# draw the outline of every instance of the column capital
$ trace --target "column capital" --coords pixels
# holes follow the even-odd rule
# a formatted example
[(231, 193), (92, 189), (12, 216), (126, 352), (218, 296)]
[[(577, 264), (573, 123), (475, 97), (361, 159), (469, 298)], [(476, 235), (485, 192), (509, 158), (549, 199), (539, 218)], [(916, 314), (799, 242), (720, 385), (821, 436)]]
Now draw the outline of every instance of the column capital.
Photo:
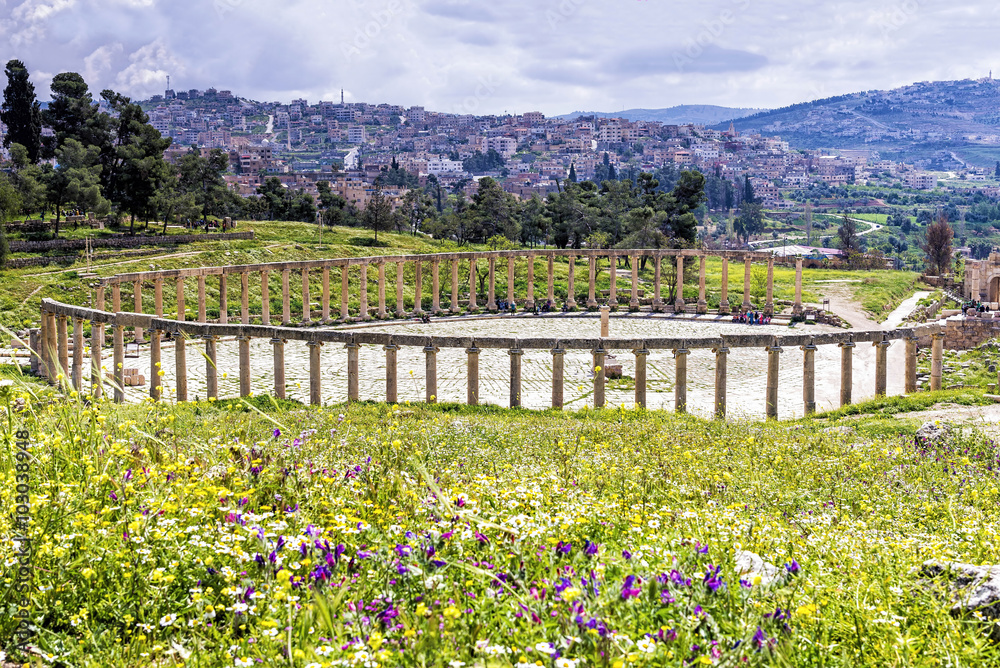
[(842, 342), (838, 345), (842, 348), (852, 348), (856, 347), (856, 343), (852, 341), (847, 341), (849, 342)]
[(436, 353), (440, 351), (440, 350), (441, 349), (436, 346), (430, 345), (423, 347), (423, 352), (428, 353)]
[(635, 349), (632, 351), (634, 355), (639, 356), (647, 356), (650, 354), (650, 350), (649, 350), (644, 347), (644, 348), (639, 349)]
[(682, 355), (686, 355), (690, 354), (690, 350), (683, 348), (679, 348), (681, 349), (674, 349), (673, 351), (673, 355), (675, 358)]
[(782, 347), (775, 345), (773, 346), (769, 346), (765, 347), (766, 352), (771, 353), (782, 353), (783, 351)]
[(466, 348), (466, 353), (469, 354), (479, 354), (482, 350), (477, 347), (473, 346), (467, 349)]
[(718, 355), (728, 354), (731, 350), (725, 346), (720, 347), (712, 348), (712, 352)]
[(800, 346), (800, 349), (804, 351), (815, 351), (818, 349), (816, 345), (812, 343), (811, 343), (804, 345)]
[(880, 341), (876, 341), (872, 343), (873, 347), (886, 347), (890, 346), (892, 342), (884, 339)]
[[(349, 350), (360, 349), (360, 344), (354, 342), (350, 342), (345, 344), (344, 348)], [(320, 346), (324, 344), (320, 341), (309, 341), (306, 345), (318, 345)]]
[(550, 350), (550, 353), (554, 355), (563, 355), (567, 352), (565, 349), (557, 346), (557, 347)]
[(235, 337), (239, 341), (248, 341), (252, 340), (252, 337), (248, 335), (244, 334), (241, 334)]
[[(216, 335), (210, 334), (205, 334), (200, 337), (206, 341), (217, 341), (220, 337)], [(121, 328), (121, 326), (116, 326), (116, 328)]]
[(932, 339), (936, 340), (940, 340), (944, 338), (944, 332), (938, 331), (937, 332), (933, 332), (931, 335)]
[(402, 348), (398, 345), (390, 343), (386, 345), (382, 348), (386, 351), (397, 351), (401, 349)]
[(510, 349), (509, 351), (508, 349), (508, 354), (512, 356), (523, 355), (525, 350), (521, 349)]
[(280, 344), (284, 344), (288, 341), (287, 340), (282, 338), (272, 338), (271, 340), (270, 338), (270, 343), (276, 345)]

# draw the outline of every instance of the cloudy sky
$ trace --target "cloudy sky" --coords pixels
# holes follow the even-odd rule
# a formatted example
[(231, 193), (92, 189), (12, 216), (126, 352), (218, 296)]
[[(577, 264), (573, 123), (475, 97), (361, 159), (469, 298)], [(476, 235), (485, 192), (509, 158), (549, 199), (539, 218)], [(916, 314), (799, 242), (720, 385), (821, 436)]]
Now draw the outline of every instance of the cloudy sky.
[(686, 103), (745, 107), (773, 107), (852, 91), (894, 87), (916, 81), (981, 77), (995, 66), (1000, 77), (1000, 45), (995, 38), (1000, 6), (976, 0), (711, 0), (699, 3), (663, 0), (0, 0), (3, 62), (16, 57), (26, 62), (41, 99), (47, 99), (50, 77), (61, 71), (80, 71), (95, 91), (110, 87), (138, 99), (164, 91), (168, 73), (176, 90), (215, 86), (256, 100), (338, 99), (342, 87), (349, 101), (388, 102), (458, 113), (609, 111), (638, 107), (657, 108)]

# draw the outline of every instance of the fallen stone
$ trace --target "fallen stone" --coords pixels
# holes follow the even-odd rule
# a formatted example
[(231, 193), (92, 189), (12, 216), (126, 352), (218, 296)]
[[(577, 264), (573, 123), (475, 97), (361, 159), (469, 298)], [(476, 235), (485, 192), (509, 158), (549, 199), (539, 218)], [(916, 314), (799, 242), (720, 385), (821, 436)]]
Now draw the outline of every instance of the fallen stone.
[(822, 433), (837, 434), (847, 435), (851, 435), (855, 433), (855, 429), (853, 427), (845, 426), (831, 426), (833, 427), (828, 427), (822, 430)]
[[(975, 615), (985, 620), (1000, 620), (1000, 565), (978, 566), (956, 562), (945, 562), (931, 560), (924, 562), (919, 574), (925, 578), (938, 578), (945, 577), (949, 579), (952, 598), (951, 615), (956, 616)], [(996, 640), (1000, 640), (1000, 623), (993, 626), (992, 636)]]
[(922, 425), (916, 433), (915, 440), (918, 445), (927, 445), (943, 443), (951, 434), (952, 430), (952, 424), (945, 422), (936, 421), (934, 422), (927, 422)]
[(782, 573), (781, 569), (774, 565), (764, 561), (758, 554), (744, 550), (740, 550), (736, 552), (735, 559), (736, 570), (738, 574), (746, 576), (751, 579), (760, 576), (761, 580), (761, 584), (766, 585), (775, 581)]

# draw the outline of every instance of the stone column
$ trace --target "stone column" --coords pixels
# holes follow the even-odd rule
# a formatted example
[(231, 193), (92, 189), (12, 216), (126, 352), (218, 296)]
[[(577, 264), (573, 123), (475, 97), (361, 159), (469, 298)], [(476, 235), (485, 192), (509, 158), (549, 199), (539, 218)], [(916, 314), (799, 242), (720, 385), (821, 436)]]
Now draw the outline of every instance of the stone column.
[(397, 317), (405, 317), (406, 314), (405, 309), (403, 288), (404, 286), (404, 277), (405, 263), (402, 261), (396, 263), (396, 313)]
[(630, 309), (639, 309), (638, 284), (638, 268), (639, 260), (638, 256), (632, 256), (629, 258), (631, 265), (631, 280)]
[(302, 285), (302, 302), (303, 324), (307, 325), (311, 324), (311, 305), (309, 279), (309, 269), (304, 267), (301, 271)]
[(162, 332), (156, 328), (149, 331), (150, 339), (150, 364), (149, 393), (150, 398), (154, 401), (159, 401), (162, 397), (162, 380), (163, 376), (162, 365), (161, 337)]
[(508, 351), (510, 358), (510, 381), (509, 404), (510, 408), (521, 407), (521, 359), (523, 355), (523, 350), (516, 348)]
[(577, 305), (575, 298), (575, 268), (576, 256), (568, 256), (568, 279), (567, 302), (567, 307), (570, 309), (575, 309)]
[(114, 381), (114, 399), (115, 403), (123, 403), (125, 398), (124, 391), (124, 327), (116, 322), (114, 325), (113, 340), (113, 359), (114, 369), (113, 373)]
[(608, 306), (617, 306), (617, 275), (617, 259), (614, 255), (609, 255), (609, 272), (610, 278), (609, 297)]
[(368, 264), (363, 262), (360, 266), (360, 284), (359, 291), (360, 313), (360, 318), (364, 321), (372, 319), (369, 312), (368, 295)]
[(154, 313), (159, 318), (163, 318), (163, 282), (162, 278), (158, 277), (154, 279)]
[(414, 307), (413, 311), (414, 315), (420, 315), (423, 313), (422, 304), (422, 263), (418, 259), (415, 263), (415, 270)]
[(220, 300), (219, 311), (219, 322), (222, 324), (228, 324), (228, 285), (227, 280), (228, 278), (226, 274), (219, 274), (219, 281)]
[[(143, 306), (142, 303), (142, 282), (137, 280), (134, 284), (134, 313), (142, 313)], [(136, 326), (134, 329), (134, 338), (137, 343), (141, 343), (143, 340), (143, 331), (141, 327)]]
[(60, 348), (57, 320), (56, 314), (50, 312), (48, 315), (48, 321), (47, 333), (48, 341), (47, 345), (49, 357), (49, 379), (50, 383), (55, 384), (59, 382), (57, 378), (61, 372), (65, 375), (64, 366), (61, 362)]
[(977, 301), (981, 299), (980, 276), (979, 266), (974, 266), (972, 269), (972, 293), (969, 298)]
[(99, 344), (104, 335), (104, 325), (92, 322), (91, 327), (92, 334), (91, 339), (91, 395), (95, 400), (101, 398), (103, 394), (102, 346)]
[(380, 262), (377, 264), (378, 276), (378, 306), (377, 317), (380, 319), (384, 319), (387, 317), (386, 302), (385, 266), (385, 262)]
[(340, 318), (345, 321), (349, 319), (349, 264), (345, 264), (341, 266), (341, 285), (340, 308)]
[(766, 392), (766, 417), (769, 419), (777, 419), (778, 415), (778, 388), (779, 356), (783, 349), (778, 346), (770, 346), (766, 348), (768, 355), (767, 377)]
[(515, 295), (514, 289), (515, 267), (514, 263), (515, 261), (513, 257), (507, 257), (507, 300), (508, 304), (514, 303)]
[(348, 402), (359, 401), (359, 352), (360, 346), (356, 343), (352, 342), (345, 345), (348, 353)]
[[(40, 343), (40, 335), (41, 330), (33, 328), (29, 330), (28, 346), (31, 352), (30, 357), (30, 373), (33, 375), (40, 375), (40, 363), (39, 359)], [(92, 325), (92, 331), (97, 331), (93, 328), (97, 325)]]
[(330, 303), (331, 299), (330, 280), (330, 267), (326, 265), (322, 267), (321, 276), (321, 321), (324, 325), (330, 321)]
[(932, 352), (931, 367), (930, 390), (935, 391), (940, 390), (942, 386), (943, 358), (943, 345), (944, 333), (939, 331), (932, 334)]
[(803, 391), (804, 413), (807, 416), (816, 413), (815, 390), (815, 355), (817, 348), (814, 344), (810, 343), (801, 347), (803, 354)]
[(796, 258), (795, 293), (793, 307), (793, 315), (799, 315), (803, 312), (802, 299), (802, 278), (803, 258)]
[(728, 294), (729, 282), (729, 263), (728, 258), (723, 257), (722, 261), (721, 280), (721, 288), (719, 314), (726, 315), (731, 312), (731, 307)]
[(83, 388), (82, 368), (84, 353), (83, 320), (80, 318), (74, 318), (73, 325), (73, 345), (72, 368), (72, 385), (75, 391), (82, 394)]
[(470, 260), (470, 275), (469, 273), (470, 288), (468, 306), (469, 311), (475, 311), (478, 309), (476, 297), (477, 284), (476, 269), (476, 258), (472, 257)]
[(206, 394), (208, 399), (214, 398), (218, 398), (217, 350), (217, 337), (210, 335), (205, 335), (203, 338), (205, 342), (206, 372)]
[(594, 404), (595, 408), (603, 408), (605, 405), (605, 390), (606, 374), (605, 365), (606, 351), (601, 344), (598, 348), (593, 351), (594, 392)]
[(687, 413), (687, 358), (690, 352), (688, 349), (674, 349), (675, 365), (675, 411), (679, 413)]
[[(322, 387), (321, 364), (321, 354), (322, 342), (318, 341), (308, 341), (307, 345), (309, 353), (310, 395), (310, 404), (319, 406), (322, 405)], [(349, 351), (348, 373), (349, 401), (350, 399), (351, 378), (350, 349)]]
[(548, 262), (547, 267), (547, 298), (554, 308), (555, 306), (554, 283), (554, 255), (550, 253), (547, 258)]
[(553, 374), (552, 381), (552, 395), (551, 400), (553, 408), (562, 409), (564, 405), (564, 385), (565, 349), (561, 348), (558, 342), (556, 347), (551, 350)]
[(527, 297), (525, 305), (525, 310), (533, 311), (535, 307), (534, 290), (534, 265), (536, 256), (532, 253), (529, 253), (527, 259)]
[(260, 281), (261, 287), (261, 321), (264, 326), (270, 326), (271, 323), (269, 293), (269, 271), (261, 271)]
[(198, 300), (198, 322), (203, 323), (207, 322), (207, 310), (206, 287), (206, 277), (202, 275), (197, 276)]
[(460, 312), (458, 284), (458, 259), (452, 259), (451, 264), (451, 298), (450, 309), (451, 313), (456, 313)]
[(115, 313), (121, 312), (121, 287), (120, 283), (116, 283), (112, 285), (112, 312)]
[[(91, 338), (92, 346), (103, 347), (107, 344), (104, 335), (104, 329), (103, 325), (99, 325), (99, 334), (94, 334), (94, 325), (97, 323), (92, 323), (92, 333)], [(103, 284), (96, 289), (96, 309), (102, 311), (105, 309), (105, 289)], [(177, 280), (181, 281), (184, 279), (179, 279)]]
[(724, 344), (720, 347), (712, 349), (716, 356), (715, 377), (715, 389), (714, 414), (717, 419), (725, 419), (727, 408), (727, 372), (729, 348)]
[(248, 397), (251, 393), (251, 371), (250, 348), (251, 338), (246, 335), (237, 336), (239, 353), (239, 371), (240, 397)]
[(440, 262), (436, 260), (432, 262), (432, 303), (431, 310), (435, 315), (441, 313), (440, 300), (440, 279), (439, 275), (440, 267)]
[(588, 259), (589, 268), (588, 295), (587, 308), (593, 308), (599, 305), (596, 297), (596, 266), (597, 258), (591, 255)]
[(876, 375), (875, 384), (875, 394), (882, 397), (886, 396), (887, 390), (887, 350), (891, 342), (887, 340), (872, 342), (876, 350), (876, 366), (875, 371)]
[(488, 260), (488, 297), (487, 310), (492, 311), (496, 311), (497, 309), (495, 298), (495, 257), (491, 255)]
[(397, 361), (399, 346), (393, 344), (389, 344), (384, 347), (386, 358), (386, 403), (398, 403), (398, 366)]
[(478, 405), (479, 393), (479, 359), (480, 349), (474, 345), (466, 350), (467, 354), (468, 367), (467, 372), (467, 405)]
[(600, 307), (600, 334), (601, 338), (607, 338), (610, 336), (609, 331), (609, 325), (610, 307), (606, 305)]
[(751, 276), (751, 259), (748, 255), (744, 260), (744, 276), (743, 295), (742, 312), (748, 312), (751, 308), (750, 296)]
[(425, 399), (428, 404), (433, 404), (437, 402), (437, 361), (436, 356), (439, 350), (431, 341), (424, 349), (425, 355), (425, 371), (426, 375), (425, 390)]
[(773, 286), (774, 262), (774, 256), (772, 255), (768, 257), (767, 270), (767, 279), (766, 294), (765, 313), (768, 315), (774, 315)]
[(704, 255), (700, 255), (699, 260), (699, 297), (696, 309), (697, 314), (707, 314), (706, 286), (706, 258)]
[(285, 340), (281, 338), (273, 338), (269, 341), (272, 343), (274, 375), (274, 393), (276, 398), (282, 399), (286, 399), (285, 357), (284, 352)]
[(286, 326), (291, 323), (290, 306), (290, 270), (286, 269), (282, 269), (282, 324)]
[(652, 310), (655, 312), (659, 312), (663, 310), (663, 304), (660, 292), (661, 280), (661, 265), (662, 257), (657, 255), (653, 258), (654, 268), (653, 293)]
[(851, 404), (852, 400), (853, 378), (853, 367), (852, 363), (853, 351), (856, 344), (852, 341), (839, 344), (842, 350), (841, 371), (841, 391), (840, 396), (841, 406), (846, 406)]
[(904, 379), (904, 393), (909, 394), (917, 392), (917, 338), (909, 335), (905, 340), (905, 364)]
[(249, 274), (243, 271), (240, 275), (241, 299), (241, 324), (249, 324)]
[(177, 332), (174, 337), (175, 353), (175, 398), (177, 402), (186, 402), (188, 399), (188, 392), (186, 360), (186, 344), (185, 335), (181, 332)]
[(69, 363), (68, 346), (69, 342), (68, 337), (68, 317), (64, 315), (59, 315), (57, 319), (57, 338), (59, 369), (58, 372), (62, 374), (65, 384), (69, 387), (71, 376)]
[(647, 404), (647, 359), (650, 351), (644, 347), (633, 351), (635, 356), (635, 377), (634, 400), (637, 407), (646, 408)]
[(686, 303), (684, 299), (684, 255), (678, 255), (676, 259), (676, 288), (675, 313), (684, 313), (686, 310)]

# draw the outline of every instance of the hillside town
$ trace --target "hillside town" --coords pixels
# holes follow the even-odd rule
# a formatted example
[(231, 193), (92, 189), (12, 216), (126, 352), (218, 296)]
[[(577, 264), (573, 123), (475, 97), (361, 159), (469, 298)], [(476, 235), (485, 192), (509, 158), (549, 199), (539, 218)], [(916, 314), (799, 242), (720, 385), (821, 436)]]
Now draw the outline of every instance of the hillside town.
[[(479, 177), (489, 176), (499, 181), (505, 190), (523, 199), (556, 192), (565, 178), (602, 181), (611, 174), (651, 172), (664, 167), (692, 168), (741, 184), (747, 176), (763, 206), (775, 210), (796, 208), (794, 191), (819, 183), (835, 186), (853, 184), (930, 190), (937, 186), (937, 178), (908, 164), (881, 159), (875, 150), (797, 150), (780, 137), (738, 132), (731, 123), (727, 131), (696, 125), (677, 125), (588, 116), (565, 120), (533, 112), (503, 116), (442, 113), (415, 106), (326, 101), (254, 102), (235, 96), (231, 90), (169, 91), (144, 103), (153, 126), (174, 141), (167, 157), (182, 155), (193, 145), (203, 150), (222, 149), (229, 154), (231, 173), (225, 178), (242, 196), (254, 195), (267, 177), (277, 177), (285, 187), (317, 196), (317, 181), (329, 181), (334, 191), (360, 210), (367, 204), (376, 176), (392, 163), (417, 176), (422, 187), (432, 175), (441, 186), (472, 195)], [(969, 168), (968, 181), (986, 180), (987, 172)], [(402, 192), (389, 190), (389, 196), (397, 202)], [(995, 197), (994, 187), (982, 191)]]

